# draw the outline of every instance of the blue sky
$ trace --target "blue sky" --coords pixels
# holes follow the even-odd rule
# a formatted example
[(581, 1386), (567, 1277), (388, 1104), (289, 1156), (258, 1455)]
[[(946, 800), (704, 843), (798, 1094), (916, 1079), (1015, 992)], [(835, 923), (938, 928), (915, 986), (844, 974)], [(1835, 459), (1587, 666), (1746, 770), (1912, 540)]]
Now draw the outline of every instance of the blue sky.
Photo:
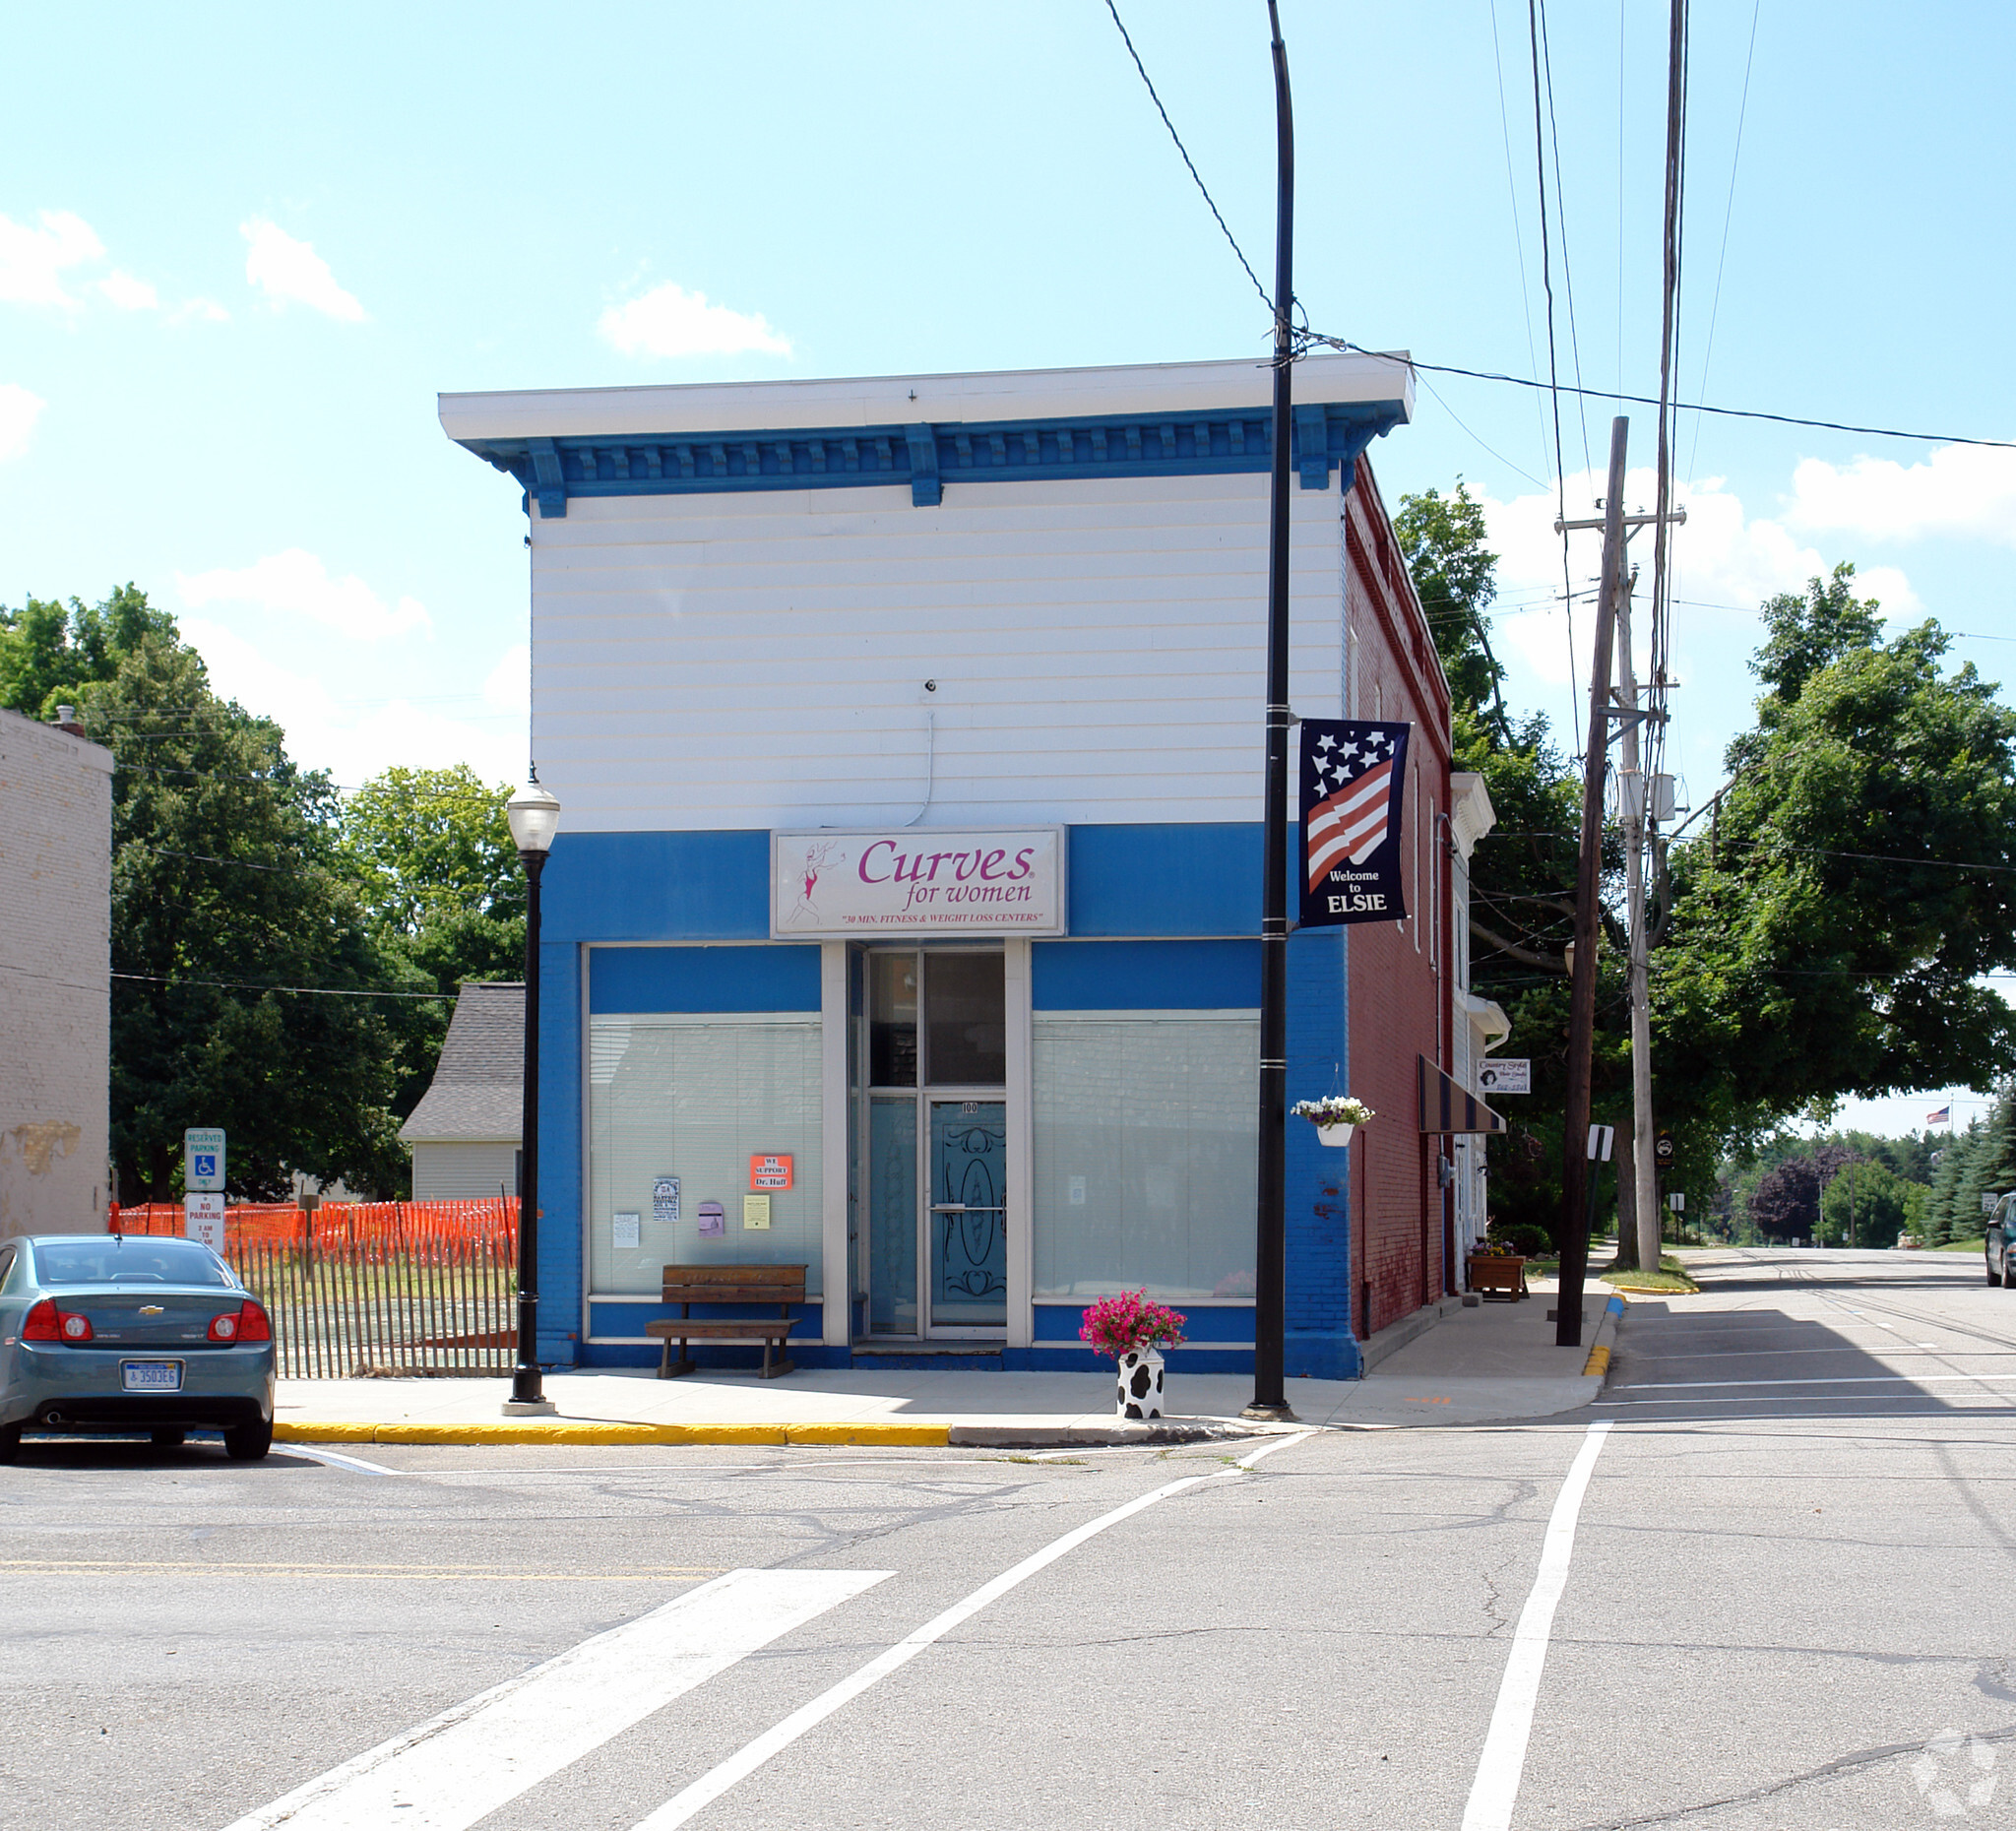
[[(390, 763), (468, 760), (497, 779), (522, 772), (526, 561), (515, 487), (446, 442), (432, 416), (435, 391), (1181, 359), (1262, 351), (1267, 316), (1185, 174), (1101, 0), (939, 4), (7, 8), (10, 150), (0, 180), (0, 600), (102, 593), (130, 577), (181, 616), (223, 689), (284, 721), (294, 752), (350, 783)], [(1682, 397), (1821, 418), (1992, 438), (2016, 433), (2006, 341), (2013, 14), (2006, 7), (1702, 2), (1693, 8)], [(1532, 376), (1546, 369), (1526, 12), (1509, 0), (1376, 7), (1283, 0), (1298, 111), (1297, 292), (1317, 327), (1427, 361)], [(1685, 415), (1675, 445), (1692, 520), (1677, 541), (1673, 761), (1696, 798), (1714, 789), (1723, 746), (1747, 714), (1757, 600), (1849, 557), (1892, 612), (1938, 615), (1991, 679), (2016, 666), (2006, 557), (2016, 538), (2016, 453)], [(1562, 377), (1650, 394), (1657, 378), (1666, 8), (1555, 4), (1546, 17), (1561, 190), (1547, 199)], [(1532, 391), (1430, 374), (1417, 419), (1372, 454), (1386, 497), (1465, 476), (1492, 507), (1515, 700), (1573, 725), (1551, 418)], [(1262, 5), (1128, 0), (1120, 14), (1226, 217), (1264, 278), (1272, 273), (1272, 94)], [(1588, 513), (1612, 408), (1563, 406), (1569, 512)], [(1649, 498), (1653, 414), (1632, 407), (1633, 498)], [(1899, 1128), (1938, 1102), (1911, 1099), (1854, 1115)]]

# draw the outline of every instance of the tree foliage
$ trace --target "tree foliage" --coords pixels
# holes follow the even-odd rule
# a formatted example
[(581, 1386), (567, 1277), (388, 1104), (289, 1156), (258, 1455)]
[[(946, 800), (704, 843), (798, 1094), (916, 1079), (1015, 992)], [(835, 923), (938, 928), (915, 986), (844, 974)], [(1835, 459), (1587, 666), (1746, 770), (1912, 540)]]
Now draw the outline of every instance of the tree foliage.
[(465, 981), (517, 979), (523, 971), (526, 910), (525, 878), (503, 810), (511, 788), (485, 785), (470, 767), (444, 769), (392, 768), (364, 784), (349, 799), (342, 820), (343, 844), (382, 956), (443, 994), (443, 1002), (406, 1004), (390, 1018), (394, 1083), (390, 1110), (404, 1120), (426, 1091), (449, 1021), (450, 1000)]
[(1732, 780), (1710, 832), (1674, 850), (1671, 934), (1657, 960), (1656, 1033), (1662, 1081), (1694, 1093), (1735, 1126), (1840, 1099), (1944, 1084), (1985, 1085), (2016, 1060), (2016, 1013), (1977, 977), (2016, 963), (2016, 716), (1969, 666), (1941, 674), (1948, 638), (1931, 622), (1879, 643), (1874, 603), (1852, 598), (1853, 568), (1845, 565), (1801, 598), (1786, 595), (1766, 604), (1767, 638), (1753, 665), (1764, 684), (1756, 726), (1731, 745)]

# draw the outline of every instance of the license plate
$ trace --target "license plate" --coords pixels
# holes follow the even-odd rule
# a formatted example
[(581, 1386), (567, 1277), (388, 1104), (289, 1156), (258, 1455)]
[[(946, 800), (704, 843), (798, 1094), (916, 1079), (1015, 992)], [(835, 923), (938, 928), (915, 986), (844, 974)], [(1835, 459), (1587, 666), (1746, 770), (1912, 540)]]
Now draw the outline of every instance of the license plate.
[(121, 1367), (124, 1390), (131, 1392), (179, 1391), (182, 1377), (182, 1362), (168, 1360), (156, 1361), (122, 1361)]

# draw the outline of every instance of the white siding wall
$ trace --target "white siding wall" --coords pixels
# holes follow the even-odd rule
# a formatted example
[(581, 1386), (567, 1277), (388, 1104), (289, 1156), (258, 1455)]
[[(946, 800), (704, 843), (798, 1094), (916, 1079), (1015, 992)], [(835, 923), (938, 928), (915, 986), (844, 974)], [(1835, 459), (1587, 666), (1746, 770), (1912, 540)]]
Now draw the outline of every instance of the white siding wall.
[(413, 1143), (412, 1149), (413, 1200), (493, 1199), (516, 1192), (516, 1142)]
[(8, 712), (0, 712), (0, 1238), (16, 1232), (103, 1230), (108, 1193), (110, 752), (86, 740)]
[[(1240, 821), (1255, 818), (1261, 793), (1268, 479), (1266, 475), (947, 484), (941, 507), (914, 508), (905, 486), (570, 500), (565, 518), (534, 521), (535, 756), (574, 831), (749, 828), (909, 821), (933, 784), (927, 823)], [(1334, 476), (1327, 492), (1292, 489), (1293, 708), (1314, 717), (1341, 713), (1340, 497)]]

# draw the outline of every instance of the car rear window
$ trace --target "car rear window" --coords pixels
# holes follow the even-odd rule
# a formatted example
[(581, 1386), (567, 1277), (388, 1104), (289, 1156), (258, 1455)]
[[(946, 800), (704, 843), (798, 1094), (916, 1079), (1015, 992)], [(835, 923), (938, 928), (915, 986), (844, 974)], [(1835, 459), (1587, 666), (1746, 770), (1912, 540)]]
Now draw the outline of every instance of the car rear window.
[(194, 1241), (170, 1238), (108, 1236), (102, 1239), (35, 1243), (33, 1250), (39, 1282), (49, 1285), (139, 1284), (225, 1287), (229, 1281), (221, 1265), (208, 1249)]

